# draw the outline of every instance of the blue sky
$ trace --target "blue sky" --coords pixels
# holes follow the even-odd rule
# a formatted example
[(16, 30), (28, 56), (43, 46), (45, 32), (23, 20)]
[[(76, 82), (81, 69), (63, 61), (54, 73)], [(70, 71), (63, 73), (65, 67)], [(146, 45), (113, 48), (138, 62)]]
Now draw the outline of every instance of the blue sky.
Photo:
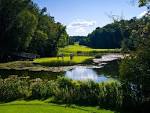
[(136, 16), (137, 17), (141, 16), (145, 11), (146, 9), (145, 7), (141, 8), (138, 7), (136, 3), (134, 4), (130, 1), (134, 1), (132, 0), (33, 0), (41, 7), (39, 8), (46, 7), (47, 7), (48, 11), (48, 15), (49, 14), (52, 16), (54, 16), (56, 21), (60, 22), (66, 26), (67, 26), (67, 31), (69, 35), (87, 35), (87, 34), (92, 32), (96, 27), (101, 27), (107, 24), (112, 22), (112, 19), (108, 17), (110, 16), (108, 15), (116, 15), (121, 16), (121, 14), (124, 19), (129, 19)]

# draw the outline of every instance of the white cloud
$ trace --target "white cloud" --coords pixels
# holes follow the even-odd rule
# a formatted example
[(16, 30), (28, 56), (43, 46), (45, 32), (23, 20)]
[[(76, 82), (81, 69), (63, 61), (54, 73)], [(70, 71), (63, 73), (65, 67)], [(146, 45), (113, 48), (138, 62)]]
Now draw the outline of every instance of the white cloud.
[(145, 11), (143, 12), (136, 17), (138, 18), (142, 18), (145, 14), (146, 16), (147, 11)]
[(67, 31), (69, 34), (70, 35), (84, 35), (84, 36), (91, 32), (92, 31), (94, 26), (96, 25), (96, 21), (79, 20), (78, 18), (78, 20), (71, 22), (67, 27)]
[(81, 27), (85, 27), (94, 26), (96, 23), (96, 21), (88, 21), (82, 20), (79, 20), (75, 21), (69, 24), (68, 27), (68, 28)]

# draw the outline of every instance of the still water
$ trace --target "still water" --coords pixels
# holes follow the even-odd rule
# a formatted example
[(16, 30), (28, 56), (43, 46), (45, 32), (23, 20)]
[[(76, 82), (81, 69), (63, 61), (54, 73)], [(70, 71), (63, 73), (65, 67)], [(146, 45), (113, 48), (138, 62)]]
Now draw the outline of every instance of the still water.
[(77, 67), (71, 70), (66, 72), (65, 77), (75, 80), (92, 80), (96, 82), (102, 82), (108, 80), (109, 78), (104, 75), (99, 75), (96, 71), (91, 68), (89, 68), (78, 66), (80, 67)]
[(74, 80), (88, 80), (88, 79), (92, 80), (96, 82), (99, 82), (106, 81), (113, 78), (114, 79), (118, 79), (119, 74), (118, 73), (118, 61), (112, 61), (114, 62), (110, 62), (102, 68), (95, 68), (94, 64), (92, 67), (87, 65), (88, 66), (77, 66), (74, 68), (70, 70), (66, 70), (63, 72), (59, 72), (43, 71), (36, 71), (22, 70), (6, 69), (0, 69), (0, 77), (2, 78), (6, 78), (10, 75), (27, 76), (29, 76), (31, 80), (32, 79), (39, 78), (49, 80), (53, 80), (57, 79), (58, 76), (65, 76)]

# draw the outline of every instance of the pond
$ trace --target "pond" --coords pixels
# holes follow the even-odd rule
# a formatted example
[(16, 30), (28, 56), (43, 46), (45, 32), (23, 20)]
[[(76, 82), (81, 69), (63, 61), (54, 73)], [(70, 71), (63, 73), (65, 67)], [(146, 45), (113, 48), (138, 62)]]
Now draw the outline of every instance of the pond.
[(89, 79), (94, 81), (96, 82), (100, 82), (108, 80), (113, 78), (114, 79), (118, 79), (119, 74), (118, 73), (118, 65), (119, 61), (116, 60), (108, 63), (104, 66), (103, 67), (94, 65), (87, 65), (81, 66), (79, 65), (71, 67), (63, 67), (64, 69), (65, 70), (60, 72), (44, 71), (34, 71), (24, 70), (6, 69), (2, 69), (0, 70), (0, 74), (2, 78), (6, 78), (10, 75), (27, 76), (29, 76), (31, 80), (32, 79), (39, 78), (44, 79), (53, 80), (57, 79), (58, 76), (65, 76), (74, 80), (85, 80)]
[(94, 67), (90, 66), (92, 67), (86, 66), (78, 66), (68, 71), (66, 71), (65, 76), (65, 77), (75, 80), (92, 80), (96, 82), (102, 82), (112, 79), (118, 79), (119, 74), (118, 71), (118, 65), (119, 61), (112, 61), (114, 62), (110, 62), (102, 68), (98, 68), (97, 66), (97, 68), (93, 66)]
[(71, 70), (66, 72), (65, 77), (75, 80), (92, 80), (96, 82), (100, 82), (108, 80), (108, 78), (104, 75), (97, 75), (99, 74), (95, 72), (97, 71), (95, 71), (92, 69), (91, 69), (84, 67), (78, 66), (80, 67), (77, 67)]
[(110, 79), (118, 79), (119, 77), (119, 63), (121, 59), (122, 55), (114, 54), (110, 54), (106, 55), (102, 56), (103, 57), (98, 59), (94, 59), (92, 60), (94, 61), (87, 65), (83, 64), (85, 65), (66, 66), (56, 67), (46, 67), (49, 69), (44, 70), (42, 67), (42, 70), (35, 70), (23, 69), (20, 67), (17, 68), (19, 69), (0, 69), (0, 75), (2, 78), (6, 78), (10, 75), (17, 75), (22, 77), (29, 76), (31, 80), (32, 79), (39, 78), (44, 79), (53, 80), (57, 79), (58, 76), (64, 76), (74, 80), (88, 80), (88, 79), (92, 80), (96, 82), (100, 82), (109, 80)]

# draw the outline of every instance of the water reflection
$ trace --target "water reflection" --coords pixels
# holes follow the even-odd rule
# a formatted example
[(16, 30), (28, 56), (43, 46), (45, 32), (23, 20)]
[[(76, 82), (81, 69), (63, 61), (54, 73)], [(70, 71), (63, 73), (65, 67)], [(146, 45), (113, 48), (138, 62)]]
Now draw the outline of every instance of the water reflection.
[(77, 67), (72, 70), (66, 72), (65, 76), (71, 79), (76, 80), (92, 80), (96, 82), (102, 82), (108, 80), (108, 78), (103, 75), (99, 75), (96, 73), (97, 72), (92, 69), (91, 69), (84, 67), (79, 67), (81, 66)]

